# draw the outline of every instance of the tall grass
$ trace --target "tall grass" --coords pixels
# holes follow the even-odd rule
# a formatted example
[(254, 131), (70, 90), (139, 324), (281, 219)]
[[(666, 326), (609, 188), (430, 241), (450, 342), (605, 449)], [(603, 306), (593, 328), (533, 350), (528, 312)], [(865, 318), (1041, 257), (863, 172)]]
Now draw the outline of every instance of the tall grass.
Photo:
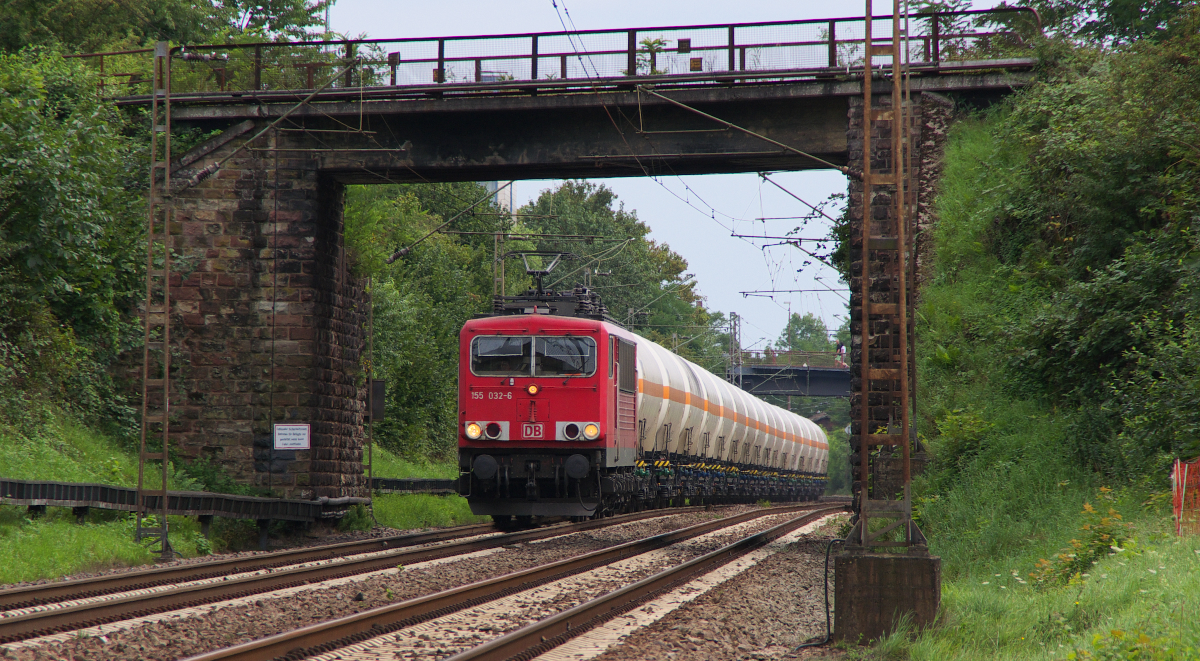
[(852, 656), (923, 659), (1200, 659), (1200, 540), (1169, 535), (1163, 514), (1149, 490), (1119, 487), (1110, 505), (1133, 525), (1134, 540), (1063, 584), (1036, 585), (1030, 575), (1043, 559), (1054, 563), (1072, 540), (1085, 538), (1083, 505), (1100, 497), (1101, 478), (1068, 455), (1070, 425), (1076, 413), (1026, 395), (1005, 376), (1007, 335), (1050, 298), (1011, 261), (1005, 263), (997, 255), (1012, 251), (996, 224), (1018, 182), (1023, 147), (999, 140), (993, 130), (999, 117), (960, 121), (947, 144), (934, 239), (936, 254), (918, 311), (918, 430), (934, 457), (932, 468), (915, 482), (916, 514), (934, 553), (943, 559), (943, 601), (938, 624), (914, 636), (894, 636)]
[(375, 496), (373, 504), (375, 518), (382, 525), (399, 529), (408, 529), (455, 526), (487, 521), (490, 517), (478, 516), (472, 514), (465, 498), (455, 495), (442, 496), (427, 494), (386, 494)]
[[(1065, 659), (1071, 654), (1084, 659), (1080, 651), (1096, 654), (1097, 642), (1101, 648), (1115, 637), (1136, 640), (1143, 634), (1148, 640), (1140, 656), (1118, 655), (1107, 658), (1154, 659), (1200, 659), (1200, 626), (1195, 615), (1200, 611), (1200, 539), (1194, 537), (1162, 539), (1129, 546), (1100, 562), (1076, 582), (1049, 590), (1029, 586), (1021, 559), (992, 558), (975, 566), (972, 574), (949, 581), (944, 585), (942, 619), (937, 627), (920, 635), (907, 651), (914, 660), (977, 659)], [(1180, 637), (1180, 644), (1169, 640), (1172, 636)]]
[[(70, 511), (64, 508), (50, 508), (44, 517), (31, 520), (23, 508), (0, 506), (0, 584), (57, 578), (81, 572), (93, 572), (116, 567), (134, 566), (154, 563), (155, 555), (149, 548), (134, 541), (134, 525), (130, 513), (93, 510), (82, 525), (77, 523)], [(172, 516), (170, 520), (170, 536), (172, 547), (186, 557), (201, 555), (204, 544), (195, 520)]]
[(136, 486), (137, 457), (121, 446), (117, 440), (90, 429), (64, 416), (54, 419), (35, 436), (26, 435), (9, 428), (0, 428), (0, 476), (11, 479), (92, 482), (123, 486)]
[(457, 464), (452, 462), (438, 463), (427, 461), (412, 461), (398, 456), (379, 445), (375, 445), (372, 450), (373, 470), (373, 476), (378, 477), (402, 479), (407, 478), (456, 479), (459, 473)]

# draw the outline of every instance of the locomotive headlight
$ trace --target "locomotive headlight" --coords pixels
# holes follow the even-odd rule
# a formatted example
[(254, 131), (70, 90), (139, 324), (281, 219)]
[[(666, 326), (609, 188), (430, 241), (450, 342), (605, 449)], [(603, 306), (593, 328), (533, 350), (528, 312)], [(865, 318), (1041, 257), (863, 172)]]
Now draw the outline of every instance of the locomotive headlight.
[(529, 395), (531, 396), (535, 395), (539, 392), (540, 388), (535, 384), (529, 384), (526, 389)]
[(467, 424), (465, 431), (468, 438), (472, 440), (477, 440), (482, 436), (483, 430), (481, 426), (477, 423), (472, 422), (472, 423)]
[(600, 433), (600, 430), (598, 425), (594, 423), (589, 423), (584, 427), (583, 434), (587, 440), (593, 440), (597, 439)]

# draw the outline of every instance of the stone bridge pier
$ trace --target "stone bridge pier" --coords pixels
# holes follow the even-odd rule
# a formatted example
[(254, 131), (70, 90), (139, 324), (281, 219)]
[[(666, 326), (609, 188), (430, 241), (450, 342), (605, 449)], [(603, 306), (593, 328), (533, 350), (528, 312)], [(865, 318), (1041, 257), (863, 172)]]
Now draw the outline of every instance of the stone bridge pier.
[[(185, 155), (173, 179), (174, 197), (172, 310), (173, 356), (171, 443), (186, 457), (212, 459), (240, 482), (270, 489), (281, 496), (304, 498), (359, 495), (363, 488), (363, 428), (366, 394), (360, 363), (367, 332), (366, 295), (362, 281), (348, 270), (343, 233), (344, 185), (320, 173), (307, 158), (279, 151), (272, 133), (237, 152), (260, 127), (245, 121)], [(273, 450), (273, 423), (311, 424), (311, 450)], [(186, 180), (202, 166), (234, 154), (216, 173), (188, 188)]]

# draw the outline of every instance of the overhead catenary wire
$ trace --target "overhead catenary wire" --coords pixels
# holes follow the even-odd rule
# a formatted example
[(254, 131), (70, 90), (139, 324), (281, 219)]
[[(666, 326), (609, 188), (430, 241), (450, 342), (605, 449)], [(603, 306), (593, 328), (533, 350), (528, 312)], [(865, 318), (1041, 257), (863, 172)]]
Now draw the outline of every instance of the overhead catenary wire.
[(594, 263), (599, 264), (599, 262), (605, 259), (610, 259), (619, 254), (630, 243), (635, 240), (633, 237), (627, 239), (621, 240), (619, 244), (600, 253), (590, 256), (586, 262), (573, 270), (569, 271), (550, 283), (547, 287), (552, 287), (572, 276)]
[(467, 208), (455, 215), (408, 246), (400, 249), (386, 260), (386, 264), (392, 264), (398, 259), (410, 253), (413, 248), (427, 239), (434, 234), (442, 230), (451, 223), (467, 213), (480, 204), (495, 196), (495, 194), (514, 183), (510, 181), (503, 186), (498, 187), (496, 191), (489, 192), (485, 195), (474, 202)]
[[(634, 161), (645, 176), (657, 184), (671, 195), (696, 211), (708, 217), (720, 226), (729, 231), (732, 236), (736, 236), (737, 232), (734, 228), (726, 225), (717, 219), (718, 212), (716, 208), (706, 202), (702, 196), (692, 189), (684, 179), (673, 171), (669, 164), (663, 164), (679, 179), (689, 196), (693, 196), (701, 203), (708, 207), (707, 213), (692, 203), (690, 197), (686, 198), (678, 194), (665, 184), (658, 176), (652, 175), (632, 148), (624, 133), (613, 116), (606, 103), (601, 98), (601, 104), (613, 127), (626, 147), (627, 152), (631, 154)], [(758, 137), (787, 150), (811, 157), (811, 155), (786, 145), (777, 142), (765, 137), (732, 124), (728, 122), (694, 109), (674, 100), (647, 89), (646, 92), (657, 96), (673, 104), (681, 106), (690, 111), (698, 113), (725, 125), (729, 128), (745, 132), (756, 137)], [(849, 176), (859, 176), (858, 173), (853, 171), (848, 168), (841, 167), (817, 157), (812, 158), (837, 170)], [(828, 261), (804, 249), (800, 245), (800, 240), (796, 239), (793, 245), (823, 264), (832, 268)], [(555, 8), (557, 16), (565, 31), (568, 31), (562, 16), (558, 11), (558, 4), (557, 0), (552, 0), (552, 3)], [(579, 51), (574, 39), (571, 39), (571, 44), (582, 66), (583, 58)], [(746, 219), (740, 219), (721, 212), (722, 216), (728, 218), (736, 223)], [(564, 1), (563, 10), (567, 12), (567, 16), (573, 28), (575, 27), (573, 20), (566, 9)], [(806, 205), (828, 218), (829, 216), (820, 210), (805, 202)], [(590, 79), (591, 75), (587, 70), (586, 64), (583, 67), (585, 75)], [(763, 254), (765, 259), (771, 260), (764, 247)], [(593, 83), (593, 93), (600, 96)], [(747, 238), (737, 237), (748, 243), (752, 243)], [(653, 141), (649, 141), (651, 148), (654, 151), (654, 146)], [(790, 196), (799, 198), (790, 192), (784, 189)], [(641, 310), (645, 310), (652, 302), (645, 305)], [(772, 275), (771, 279), (773, 286), (775, 278)], [(639, 94), (644, 88), (639, 86)], [(771, 181), (772, 184), (778, 186), (775, 182)], [(630, 72), (631, 75), (636, 72)]]
[(805, 200), (773, 180), (764, 172), (760, 172), (759, 175), (761, 179), (766, 181), (803, 204), (807, 206), (813, 211), (819, 214), (834, 223), (840, 222), (827, 214), (823, 210)]
[(639, 85), (637, 88), (639, 92), (644, 92), (679, 107), (721, 124), (727, 127), (754, 137), (832, 168), (848, 176), (861, 178), (861, 174), (845, 166), (840, 166), (831, 162), (745, 128), (739, 126), (654, 91), (651, 86)]
[(837, 290), (825, 289), (773, 289), (771, 290), (761, 290), (739, 291), (738, 293), (744, 296), (758, 294), (791, 293), (811, 292), (820, 293), (833, 293), (838, 294)]
[(825, 243), (837, 240), (831, 237), (821, 238), (786, 236), (758, 235), (734, 234), (730, 236), (737, 238), (749, 238), (767, 240), (784, 240), (790, 242), (797, 241), (802, 242)]
[[(708, 214), (691, 203), (690, 200), (682, 197), (673, 191), (662, 182), (659, 177), (652, 175), (640, 160), (637, 154), (633, 154), (633, 158), (644, 175), (661, 187), (674, 197), (695, 210), (707, 216), (719, 225), (732, 233), (733, 229), (716, 220), (716, 216), (719, 212), (714, 207), (702, 199), (679, 175), (675, 175), (683, 185), (685, 190), (694, 195), (709, 209)], [(587, 67), (583, 66), (585, 76), (593, 83), (592, 91), (600, 100), (601, 105), (613, 126), (625, 145), (628, 151), (633, 152), (632, 148), (610, 111), (592, 80), (592, 74), (587, 71)], [(558, 11), (559, 5), (559, 0), (552, 0), (552, 4), (565, 32), (579, 32), (574, 22), (564, 1), (562, 3), (562, 8), (571, 24), (573, 31), (567, 28), (562, 16)], [(583, 56), (576, 45), (575, 40), (576, 35), (572, 34), (570, 40), (571, 45), (582, 66), (583, 64)], [(735, 221), (744, 220), (720, 212), (721, 215)], [(599, 76), (598, 69), (595, 75)], [(588, 57), (590, 63), (590, 53)]]

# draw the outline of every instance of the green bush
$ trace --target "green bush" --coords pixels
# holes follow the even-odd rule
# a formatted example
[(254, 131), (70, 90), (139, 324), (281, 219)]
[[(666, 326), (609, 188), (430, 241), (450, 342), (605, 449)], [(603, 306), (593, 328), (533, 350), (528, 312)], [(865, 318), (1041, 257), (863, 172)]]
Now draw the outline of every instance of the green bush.
[(1142, 42), (1118, 52), (1089, 48), (1049, 47), (1036, 83), (998, 106), (960, 121), (950, 133), (937, 200), (931, 264), (917, 315), (918, 432), (928, 443), (934, 463), (915, 483), (915, 515), (944, 567), (941, 624), (898, 646), (912, 659), (1045, 658), (1187, 658), (1200, 632), (1194, 618), (1163, 619), (1161, 613), (1193, 612), (1200, 554), (1195, 541), (1163, 535), (1169, 525), (1152, 504), (1161, 499), (1171, 457), (1199, 454), (1195, 375), (1200, 362), (1196, 339), (1200, 262), (1200, 174), (1198, 110), (1200, 106), (1200, 37), (1194, 29), (1156, 43)]
[(126, 137), (123, 117), (96, 97), (96, 80), (78, 60), (64, 60), (55, 49), (0, 55), (0, 231), (0, 419), (29, 432), (57, 407), (93, 421), (108, 420), (130, 430), (134, 414), (107, 371), (109, 364), (139, 340), (133, 309), (143, 289), (143, 232), (137, 177), (144, 169), (136, 141)]

